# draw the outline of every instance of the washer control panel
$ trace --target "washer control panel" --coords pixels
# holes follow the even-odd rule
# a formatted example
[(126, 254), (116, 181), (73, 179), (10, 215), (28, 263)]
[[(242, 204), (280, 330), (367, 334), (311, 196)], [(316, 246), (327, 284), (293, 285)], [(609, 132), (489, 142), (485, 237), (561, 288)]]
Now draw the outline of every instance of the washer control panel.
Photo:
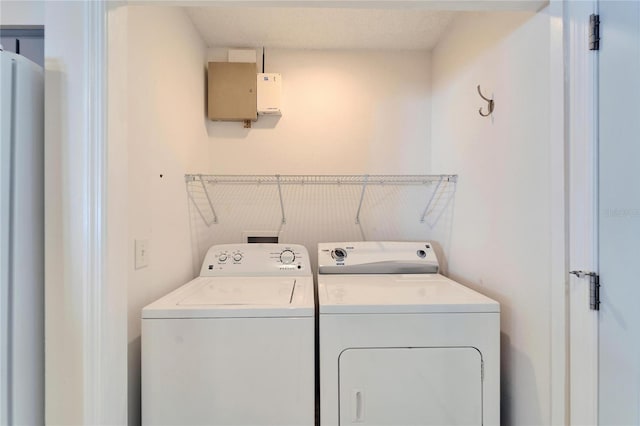
[(377, 242), (367, 241), (363, 242), (322, 243), (318, 244), (318, 270), (320, 274), (386, 274), (439, 273), (439, 264), (432, 243), (428, 242)]
[(223, 244), (210, 247), (205, 257), (201, 271), (200, 276), (279, 276), (302, 275), (311, 275), (311, 270), (308, 252), (304, 246), (292, 244), (268, 244)]

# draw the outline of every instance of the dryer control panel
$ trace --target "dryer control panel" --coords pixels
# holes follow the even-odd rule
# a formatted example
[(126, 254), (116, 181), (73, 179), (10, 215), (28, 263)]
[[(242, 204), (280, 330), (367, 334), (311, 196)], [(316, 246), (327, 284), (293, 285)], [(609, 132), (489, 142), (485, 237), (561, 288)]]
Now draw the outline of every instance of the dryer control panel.
[(304, 246), (293, 244), (223, 244), (210, 247), (205, 257), (201, 270), (200, 276), (207, 277), (222, 276), (311, 276), (311, 270), (308, 252)]
[(359, 242), (324, 243), (318, 244), (318, 273), (323, 274), (415, 274), (438, 273), (440, 266), (431, 242), (379, 242), (365, 241)]

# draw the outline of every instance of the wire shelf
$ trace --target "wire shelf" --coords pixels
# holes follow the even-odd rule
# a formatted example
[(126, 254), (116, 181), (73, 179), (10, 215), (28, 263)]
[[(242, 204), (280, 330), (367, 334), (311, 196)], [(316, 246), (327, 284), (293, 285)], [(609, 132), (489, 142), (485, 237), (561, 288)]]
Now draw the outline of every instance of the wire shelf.
[(335, 185), (425, 185), (440, 181), (453, 182), (457, 182), (457, 175), (215, 175), (189, 174), (184, 176), (187, 182), (192, 182), (201, 181), (210, 184), (237, 184), (241, 185), (254, 184), (273, 184), (288, 185), (292, 184)]
[(377, 186), (389, 186), (393, 187), (406, 186), (435, 186), (428, 198), (419, 220), (423, 224), (427, 217), (432, 211), (431, 206), (443, 195), (445, 184), (456, 184), (458, 175), (215, 175), (189, 174), (185, 176), (189, 197), (203, 221), (208, 226), (219, 222), (213, 195), (216, 186), (225, 186), (229, 185), (246, 186), (276, 185), (281, 217), (281, 224), (287, 224), (285, 204), (282, 187), (289, 185), (308, 186), (325, 185), (341, 187), (346, 186), (361, 186), (357, 208), (355, 212), (355, 224), (359, 224), (363, 205), (368, 187)]
[(450, 238), (457, 182), (457, 175), (208, 175), (193, 174), (185, 176), (190, 218), (194, 259), (194, 272), (198, 271), (206, 252), (212, 244), (241, 242), (248, 235), (276, 234), (281, 242), (294, 242), (308, 247), (313, 265), (315, 261), (314, 252), (318, 242), (337, 241), (366, 241), (425, 240), (438, 241), (446, 253)]

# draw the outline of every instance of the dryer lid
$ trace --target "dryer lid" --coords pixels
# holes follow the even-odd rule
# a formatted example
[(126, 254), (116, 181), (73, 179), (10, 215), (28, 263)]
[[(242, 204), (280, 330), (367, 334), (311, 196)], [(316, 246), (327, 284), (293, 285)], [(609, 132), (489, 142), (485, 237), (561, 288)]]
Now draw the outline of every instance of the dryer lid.
[(366, 313), (386, 314), (397, 313), (462, 313), (499, 312), (500, 308), (497, 302), (477, 292), (438, 274), (410, 274), (406, 275), (337, 275), (319, 276), (319, 287), (318, 291), (320, 314), (343, 314)]

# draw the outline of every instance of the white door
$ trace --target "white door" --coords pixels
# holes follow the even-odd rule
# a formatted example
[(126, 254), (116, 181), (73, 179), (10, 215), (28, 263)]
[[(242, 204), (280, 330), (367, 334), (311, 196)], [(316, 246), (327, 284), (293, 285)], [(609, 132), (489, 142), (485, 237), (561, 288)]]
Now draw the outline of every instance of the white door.
[(417, 425), (482, 425), (482, 359), (478, 349), (468, 347), (446, 348), (375, 348), (347, 349), (339, 357), (340, 425), (412, 426)]
[(640, 421), (640, 277), (638, 269), (640, 262), (640, 1), (600, 1), (601, 41), (599, 56), (599, 116), (599, 266), (602, 302), (599, 317), (599, 425), (639, 425)]

